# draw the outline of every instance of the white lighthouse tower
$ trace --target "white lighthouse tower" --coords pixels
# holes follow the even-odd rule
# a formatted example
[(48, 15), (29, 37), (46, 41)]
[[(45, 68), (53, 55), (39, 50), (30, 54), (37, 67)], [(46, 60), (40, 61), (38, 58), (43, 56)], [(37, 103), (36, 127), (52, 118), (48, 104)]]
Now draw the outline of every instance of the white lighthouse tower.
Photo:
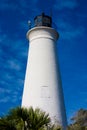
[(63, 126), (63, 130), (67, 130), (66, 129), (67, 124), (66, 117), (64, 102), (63, 93), (61, 83), (58, 60), (56, 50), (56, 42), (59, 36), (58, 32), (54, 29), (52, 27), (52, 18), (44, 14), (41, 15), (37, 16), (34, 18), (35, 25), (32, 29), (27, 32), (27, 37), (29, 40), (29, 52), (27, 64), (27, 68), (26, 72), (24, 88), (22, 102), (22, 107), (27, 107), (27, 108), (31, 106), (34, 108), (40, 107), (39, 108), (44, 111), (45, 111), (49, 114), (51, 118), (53, 123), (57, 122), (61, 125)]

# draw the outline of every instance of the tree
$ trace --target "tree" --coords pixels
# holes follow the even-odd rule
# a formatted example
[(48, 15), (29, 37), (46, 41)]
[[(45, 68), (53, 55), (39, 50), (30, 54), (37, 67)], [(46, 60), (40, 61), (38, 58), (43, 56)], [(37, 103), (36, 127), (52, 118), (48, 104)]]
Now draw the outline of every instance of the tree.
[(76, 115), (70, 120), (72, 120), (74, 124), (79, 124), (81, 126), (87, 126), (87, 110), (83, 109), (79, 109), (81, 110), (77, 111)]
[(68, 125), (68, 130), (86, 130), (86, 127), (83, 127), (77, 124), (73, 124), (69, 126)]
[(29, 116), (28, 111), (26, 108), (17, 107), (15, 108), (10, 110), (7, 116), (8, 121), (9, 120), (14, 120), (16, 123), (17, 130), (18, 129), (21, 130), (19, 129), (27, 130), (27, 126), (26, 122), (27, 122)]
[(49, 114), (47, 114), (39, 109), (40, 108), (36, 108), (35, 110), (31, 107), (28, 109), (29, 117), (27, 121), (28, 128), (34, 130), (38, 130), (44, 128), (49, 125), (51, 120), (50, 119)]
[(7, 119), (8, 118), (0, 118), (0, 130), (17, 130), (15, 126), (15, 122), (10, 120), (9, 122)]
[(51, 128), (48, 126), (51, 126), (51, 121), (49, 115), (42, 111), (38, 108), (37, 108), (34, 110), (31, 106), (29, 109), (18, 107), (17, 108), (11, 109), (8, 114), (4, 117), (0, 119), (0, 130), (11, 130), (9, 129), (14, 130), (49, 130), (47, 129), (48, 127)]
[(83, 109), (81, 109), (77, 111), (74, 117), (71, 118), (72, 122), (73, 121), (71, 125), (68, 126), (68, 130), (87, 130), (87, 110)]

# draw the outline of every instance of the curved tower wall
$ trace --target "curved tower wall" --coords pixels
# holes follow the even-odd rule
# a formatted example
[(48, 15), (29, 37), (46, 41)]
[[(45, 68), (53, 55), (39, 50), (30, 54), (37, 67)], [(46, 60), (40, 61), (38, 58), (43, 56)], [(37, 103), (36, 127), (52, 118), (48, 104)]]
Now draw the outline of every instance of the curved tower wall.
[(62, 125), (64, 129), (65, 130), (66, 128), (67, 123), (66, 122), (66, 118), (64, 102), (63, 93), (62, 89), (60, 76), (59, 71), (58, 60), (56, 50), (56, 42), (58, 38), (58, 33), (53, 29), (49, 27), (45, 27), (41, 26), (39, 27), (35, 27), (29, 31), (28, 30), (27, 37), (28, 38), (30, 43), (29, 48), (29, 52), (28, 57), (26, 74), (24, 88), (23, 96), (22, 101), (22, 106), (27, 108), (31, 106), (34, 108), (36, 108), (38, 107), (49, 114), (51, 118), (54, 123), (56, 122)]

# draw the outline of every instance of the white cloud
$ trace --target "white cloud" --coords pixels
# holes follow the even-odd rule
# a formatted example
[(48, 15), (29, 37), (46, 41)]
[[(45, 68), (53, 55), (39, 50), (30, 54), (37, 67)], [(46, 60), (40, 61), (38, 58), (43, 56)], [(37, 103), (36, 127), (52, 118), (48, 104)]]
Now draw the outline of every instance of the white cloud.
[(13, 77), (10, 73), (6, 73), (6, 71), (4, 77), (6, 80), (12, 80), (13, 78)]
[(9, 83), (4, 80), (6, 79), (0, 81), (1, 86), (2, 85), (5, 86), (9, 86)]
[(19, 65), (17, 61), (13, 59), (14, 60), (8, 60), (8, 67), (11, 69), (19, 71), (21, 70), (21, 68), (20, 63)]
[(79, 36), (83, 35), (83, 34), (85, 30), (86, 29), (82, 26), (76, 26), (72, 25), (72, 22), (71, 24), (62, 20), (58, 22), (59, 24), (60, 31), (59, 29), (60, 32), (58, 33), (60, 33), (60, 37), (63, 39), (69, 40), (73, 40), (73, 39), (78, 37)]
[(21, 7), (25, 8), (34, 7), (34, 6), (37, 2), (38, 0), (27, 1), (23, 0), (19, 0), (19, 2), (21, 6)]
[(64, 0), (60, 1), (56, 1), (56, 4), (54, 6), (55, 9), (59, 9), (60, 10), (65, 8), (72, 9), (73, 9), (78, 6), (77, 0)]
[(8, 0), (6, 3), (6, 1), (2, 1), (0, 4), (0, 10), (8, 10), (9, 9), (14, 10), (18, 9), (18, 6), (13, 4), (13, 3), (10, 2), (9, 4)]
[(18, 79), (18, 84), (22, 86), (23, 86), (24, 82), (24, 80), (22, 79)]
[(5, 34), (1, 34), (2, 31), (0, 31), (0, 42), (4, 41), (7, 37), (7, 35)]
[(27, 32), (29, 28), (28, 21), (22, 21), (20, 24), (20, 28), (23, 29), (27, 30)]
[(19, 96), (19, 95), (18, 91), (14, 91), (16, 92), (13, 92), (13, 94), (11, 102), (16, 102), (18, 100)]
[(9, 101), (10, 99), (11, 98), (7, 96), (2, 99), (0, 99), (0, 103), (5, 103)]
[(11, 91), (11, 90), (4, 88), (0, 88), (0, 93), (8, 93), (8, 95)]
[(60, 34), (62, 38), (63, 39), (72, 40), (77, 37), (82, 35), (80, 34), (83, 34), (84, 30), (84, 28), (80, 27), (82, 28), (77, 28), (72, 30), (66, 31), (64, 31), (60, 32)]

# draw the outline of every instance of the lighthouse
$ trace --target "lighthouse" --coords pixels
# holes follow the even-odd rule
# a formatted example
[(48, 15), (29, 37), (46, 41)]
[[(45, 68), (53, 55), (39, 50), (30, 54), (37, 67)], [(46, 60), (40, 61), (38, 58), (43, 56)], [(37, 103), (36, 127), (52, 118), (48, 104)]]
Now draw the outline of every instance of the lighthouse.
[(56, 43), (59, 36), (58, 32), (53, 28), (52, 27), (52, 18), (42, 13), (42, 14), (35, 17), (34, 20), (34, 27), (30, 29), (27, 33), (27, 38), (29, 41), (29, 51), (27, 64), (25, 80), (24, 87), (22, 102), (22, 107), (30, 108), (28, 107), (32, 106), (34, 109), (37, 108), (37, 107), (46, 112), (49, 113), (49, 117), (50, 116), (53, 123), (57, 123), (63, 126), (63, 130), (66, 130), (67, 123), (66, 119), (66, 115), (64, 101), (63, 92), (61, 82), (59, 66), (56, 47), (57, 47), (57, 43)]

